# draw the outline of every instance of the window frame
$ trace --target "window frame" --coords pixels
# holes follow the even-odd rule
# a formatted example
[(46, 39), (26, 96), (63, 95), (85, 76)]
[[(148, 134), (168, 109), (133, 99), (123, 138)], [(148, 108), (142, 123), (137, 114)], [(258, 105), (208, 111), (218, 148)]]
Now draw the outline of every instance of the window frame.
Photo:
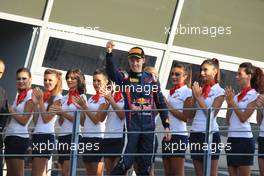
[[(57, 29), (51, 28), (47, 28), (43, 37), (39, 50), (38, 54), (34, 56), (31, 68), (32, 76), (33, 74), (32, 84), (41, 85), (43, 84), (43, 74), (45, 70), (46, 69), (50, 67), (43, 67), (42, 64), (47, 50), (48, 44), (50, 38), (54, 38), (59, 39), (86, 44), (97, 46), (104, 47), (109, 39), (107, 38), (97, 37), (86, 35), (86, 36), (78, 34), (77, 31), (69, 30), (64, 30), (56, 28)], [(143, 48), (146, 55), (152, 56), (157, 58), (156, 59), (155, 68), (158, 70), (162, 60), (164, 50), (160, 49), (156, 49), (148, 46), (146, 42), (145, 45), (136, 45), (131, 42), (131, 43), (127, 42), (117, 41), (116, 44), (115, 49), (125, 51), (127, 52), (129, 49), (135, 46), (139, 46)], [(92, 75), (85, 75), (87, 86), (87, 90), (90, 90), (89, 94), (94, 94), (95, 92), (92, 86)], [(66, 74), (66, 70), (60, 70), (63, 74), (63, 89), (65, 90), (69, 89), (67, 87), (66, 81), (64, 77)], [(50, 69), (54, 69), (58, 70), (60, 69), (52, 68)], [(92, 33), (96, 31), (91, 31)], [(81, 29), (79, 30), (83, 30), (85, 29)]]

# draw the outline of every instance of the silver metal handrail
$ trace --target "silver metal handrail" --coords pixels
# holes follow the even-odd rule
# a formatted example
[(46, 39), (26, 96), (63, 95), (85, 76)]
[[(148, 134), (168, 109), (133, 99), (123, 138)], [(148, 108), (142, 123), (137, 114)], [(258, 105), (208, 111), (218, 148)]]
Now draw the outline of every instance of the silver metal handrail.
[[(230, 108), (210, 108), (206, 109), (198, 108), (185, 108), (185, 110), (206, 110), (207, 114), (206, 130), (204, 131), (205, 135), (205, 141), (208, 145), (212, 145), (212, 139), (214, 131), (211, 128), (215, 110), (226, 110)], [(97, 110), (78, 110), (76, 111), (62, 111), (65, 112), (74, 112), (74, 120), (73, 125), (72, 138), (71, 142), (75, 144), (79, 143), (79, 134), (87, 134), (79, 131), (80, 121), (80, 114), (86, 111), (93, 112), (97, 112)], [(78, 156), (84, 156), (88, 155), (93, 156), (93, 155), (97, 156), (99, 155), (110, 156), (114, 154), (88, 154), (78, 153), (78, 150), (71, 150), (71, 154), (58, 154), (54, 153), (52, 156), (70, 156), (70, 166), (71, 166), (70, 170), (71, 176), (76, 175), (77, 163)], [(204, 176), (209, 176), (211, 171), (211, 157), (214, 155), (242, 155), (238, 153), (222, 153), (218, 154), (212, 153), (210, 146), (204, 153), (196, 153), (196, 155), (204, 155)], [(176, 155), (183, 155), (187, 156), (192, 154), (189, 153), (155, 153), (155, 156)], [(241, 131), (232, 131), (225, 129), (220, 129), (229, 127), (227, 126), (221, 126), (218, 132), (243, 132)], [(153, 153), (130, 153), (122, 155), (132, 155), (136, 156), (141, 155), (153, 155)], [(139, 112), (134, 110), (101, 110), (104, 112), (124, 111), (125, 112)], [(146, 112), (153, 111), (167, 111), (171, 109), (153, 109), (149, 110), (144, 110), (140, 112), (148, 111)], [(144, 133), (150, 133), (161, 134), (165, 131), (144, 131)], [(116, 134), (116, 132), (91, 132), (88, 134), (96, 134), (101, 133)], [(123, 134), (134, 133), (143, 133), (138, 131), (124, 131)], [(11, 116), (18, 113), (0, 113), (0, 115)], [(38, 114), (42, 112), (33, 112), (31, 113), (23, 113), (19, 115)], [(255, 154), (242, 154), (245, 155), (264, 156), (264, 154), (253, 153)], [(250, 131), (242, 131), (245, 132), (260, 132), (260, 129), (253, 129)], [(5, 154), (1, 154), (0, 157), (11, 156), (16, 156), (18, 155)], [(177, 133), (191, 133), (188, 129), (187, 131), (177, 131)], [(21, 156), (40, 156), (35, 154), (26, 154)], [(52, 112), (43, 112), (46, 113), (57, 113), (57, 111)], [(173, 109), (174, 110), (183, 110), (183, 108)], [(3, 130), (0, 134), (6, 134)], [(260, 108), (250, 108), (253, 109), (262, 109)], [(247, 108), (238, 108), (244, 110)], [(48, 154), (43, 154), (42, 156), (46, 156)], [(30, 130), (29, 134), (33, 134)], [(55, 134), (63, 134), (58, 132)], [(193, 130), (192, 133), (196, 133)], [(29, 128), (32, 130), (34, 128)]]

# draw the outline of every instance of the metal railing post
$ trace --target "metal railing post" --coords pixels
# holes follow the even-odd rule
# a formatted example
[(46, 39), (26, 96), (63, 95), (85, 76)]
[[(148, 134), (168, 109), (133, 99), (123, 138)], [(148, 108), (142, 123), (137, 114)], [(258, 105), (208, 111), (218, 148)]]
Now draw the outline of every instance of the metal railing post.
[(211, 174), (211, 155), (212, 157), (211, 149), (213, 137), (212, 128), (211, 130), (212, 123), (214, 116), (214, 109), (211, 107), (207, 109), (207, 118), (206, 129), (205, 138), (205, 142), (207, 145), (207, 150), (205, 150), (204, 157), (203, 168), (204, 176), (210, 176)]
[[(76, 110), (74, 114), (73, 131), (72, 135), (71, 144), (73, 144), (77, 146), (79, 145), (77, 145), (79, 142), (79, 133), (80, 117), (80, 111)], [(74, 147), (75, 150), (71, 150), (70, 161), (70, 176), (74, 176), (78, 174), (76, 174), (77, 168), (78, 152), (78, 147)]]

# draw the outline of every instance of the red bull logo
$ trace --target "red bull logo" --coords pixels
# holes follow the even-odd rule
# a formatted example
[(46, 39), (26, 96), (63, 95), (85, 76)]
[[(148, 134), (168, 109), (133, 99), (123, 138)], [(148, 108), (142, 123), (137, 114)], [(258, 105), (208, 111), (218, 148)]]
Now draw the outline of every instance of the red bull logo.
[(150, 110), (151, 108), (151, 104), (149, 99), (141, 98), (139, 98), (135, 100), (133, 104), (132, 102), (132, 109), (135, 110), (141, 111), (142, 110)]
[(136, 104), (141, 105), (146, 105), (150, 104), (149, 100), (144, 98), (140, 98), (136, 99)]

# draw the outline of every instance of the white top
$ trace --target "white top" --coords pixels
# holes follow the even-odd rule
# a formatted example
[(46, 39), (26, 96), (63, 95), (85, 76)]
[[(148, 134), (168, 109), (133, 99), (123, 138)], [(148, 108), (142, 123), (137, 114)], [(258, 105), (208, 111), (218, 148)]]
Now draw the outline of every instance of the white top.
[[(15, 119), (11, 117), (11, 120), (7, 127), (5, 136), (17, 136), (25, 138), (29, 138), (28, 130), (28, 126), (30, 122), (32, 119), (32, 115), (31, 115), (29, 120), (28, 121), (25, 125), (22, 125), (15, 120)], [(15, 112), (18, 113), (24, 113), (24, 109), (27, 101), (31, 100), (32, 98), (32, 89), (28, 91), (26, 96), (24, 100), (16, 106), (16, 98), (15, 101), (14, 101), (12, 106)]]
[[(64, 120), (61, 126), (60, 131), (58, 135), (59, 136), (63, 136), (67, 135), (72, 134), (73, 128), (73, 122), (69, 121), (68, 119), (64, 118)], [(67, 113), (73, 116), (74, 116), (74, 110), (75, 112), (78, 108), (72, 103), (69, 105), (67, 104), (68, 100), (68, 94), (64, 96), (61, 100), (62, 107), (62, 111), (71, 111), (69, 112), (65, 112)], [(79, 96), (83, 97), (86, 102), (87, 102), (87, 99), (85, 94), (82, 94)]]
[[(264, 137), (264, 118), (263, 118), (260, 126), (260, 130), (259, 135), (260, 137)], [(262, 111), (263, 117), (264, 115), (264, 108)]]
[[(205, 132), (206, 130), (207, 117), (204, 110), (202, 109), (200, 110), (196, 110), (195, 116), (192, 123), (191, 130), (192, 131)], [(205, 99), (204, 100), (205, 103), (208, 108), (212, 107), (213, 104), (215, 99), (220, 96), (224, 96), (225, 93), (223, 87), (222, 89), (218, 83), (211, 87), (211, 91), (209, 93), (208, 97)], [(211, 123), (212, 124), (211, 129), (213, 131), (219, 131), (219, 127), (216, 120), (216, 116)], [(201, 108), (200, 107), (197, 101), (196, 106), (197, 108)], [(202, 98), (204, 98), (203, 96)]]
[[(104, 122), (100, 122), (100, 121), (96, 124), (94, 124), (90, 118), (86, 114), (86, 117), (84, 123), (83, 133), (83, 137), (94, 137), (103, 138), (104, 136), (105, 127), (105, 123), (106, 119)], [(99, 106), (104, 103), (106, 102), (104, 97), (100, 97), (98, 102), (96, 104), (94, 101), (91, 96), (87, 103), (88, 109), (91, 111), (95, 111), (92, 113), (96, 113), (96, 110), (98, 110)]]
[[(168, 96), (168, 103), (174, 108), (179, 110), (177, 111), (183, 112), (182, 108), (184, 107), (184, 103), (186, 99), (192, 96), (192, 90), (185, 85), (178, 89), (171, 95)], [(168, 113), (170, 124), (170, 129), (173, 135), (182, 135), (187, 136), (188, 134), (187, 132), (183, 133), (182, 132), (183, 131), (187, 131), (186, 122), (180, 120), (176, 117), (170, 112)], [(180, 133), (176, 133), (180, 131), (181, 131)]]
[[(228, 137), (239, 137), (248, 138), (252, 138), (253, 136), (252, 132), (238, 132), (241, 131), (251, 131), (251, 126), (249, 120), (250, 118), (246, 121), (243, 123), (241, 122), (234, 111), (233, 111), (231, 115), (230, 122), (229, 130), (230, 132), (228, 132)], [(238, 106), (238, 108), (245, 108), (252, 102), (257, 99), (258, 93), (254, 90), (256, 89), (251, 89), (251, 90), (247, 92), (247, 93), (243, 98), (243, 99), (238, 102), (238, 96), (240, 93), (235, 96), (234, 99), (234, 100)], [(231, 132), (232, 131), (239, 131), (237, 132)]]
[[(54, 131), (55, 124), (57, 117), (57, 115), (54, 116), (48, 123), (44, 123), (44, 121), (43, 121), (41, 113), (40, 113), (38, 117), (38, 118), (34, 131), (35, 135), (37, 133), (46, 133), (44, 134), (50, 133), (54, 133), (55, 129)], [(54, 102), (58, 100), (60, 100), (64, 97), (60, 94), (56, 96), (53, 101)], [(47, 109), (48, 105), (48, 102), (44, 102), (45, 109)]]
[[(124, 119), (122, 121), (117, 115), (115, 111), (114, 113), (112, 106), (110, 106), (108, 110), (109, 110), (105, 125), (106, 126), (104, 138), (121, 138), (123, 137)], [(124, 109), (124, 101), (122, 98), (121, 100), (117, 102), (117, 106), (121, 109)], [(109, 133), (109, 132), (113, 132), (114, 133)]]

